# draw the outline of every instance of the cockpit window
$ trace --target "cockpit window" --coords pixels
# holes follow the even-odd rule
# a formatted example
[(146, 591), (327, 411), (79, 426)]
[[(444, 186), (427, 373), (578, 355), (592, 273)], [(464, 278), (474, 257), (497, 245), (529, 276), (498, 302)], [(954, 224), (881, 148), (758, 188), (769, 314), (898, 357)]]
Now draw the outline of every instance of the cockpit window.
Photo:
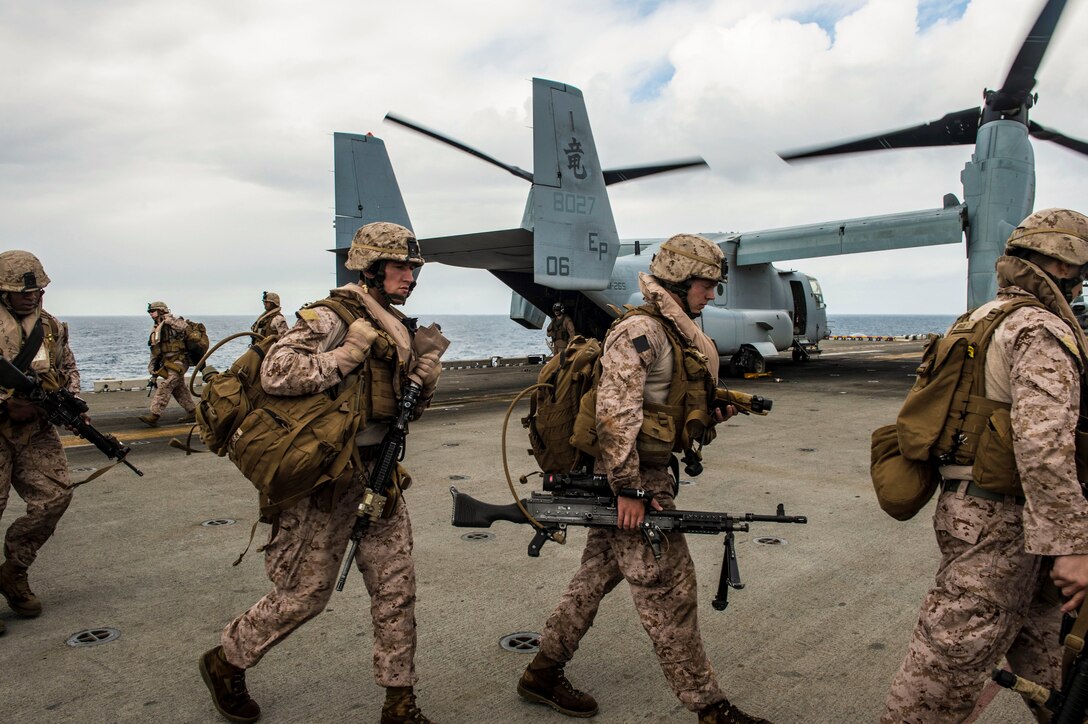
[(816, 279), (810, 277), (809, 280), (812, 293), (817, 309), (822, 309), (826, 307), (821, 287), (819, 283)]

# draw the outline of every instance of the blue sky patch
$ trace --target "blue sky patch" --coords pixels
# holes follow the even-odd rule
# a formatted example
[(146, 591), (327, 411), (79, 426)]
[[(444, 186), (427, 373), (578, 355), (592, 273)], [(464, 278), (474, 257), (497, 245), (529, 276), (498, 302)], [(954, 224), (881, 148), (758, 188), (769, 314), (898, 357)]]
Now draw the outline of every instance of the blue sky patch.
[(920, 31), (925, 31), (940, 20), (954, 21), (960, 19), (963, 15), (970, 0), (919, 0), (917, 14), (917, 25)]
[(675, 75), (675, 68), (668, 60), (663, 60), (648, 73), (637, 87), (632, 91), (631, 98), (633, 102), (646, 102), (657, 98)]

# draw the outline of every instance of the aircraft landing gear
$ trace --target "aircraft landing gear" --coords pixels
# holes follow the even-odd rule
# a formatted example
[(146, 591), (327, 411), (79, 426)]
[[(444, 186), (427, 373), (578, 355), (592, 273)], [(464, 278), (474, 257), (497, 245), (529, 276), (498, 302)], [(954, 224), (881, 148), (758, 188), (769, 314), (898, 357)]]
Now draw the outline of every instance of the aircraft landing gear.
[(752, 373), (761, 374), (766, 371), (766, 359), (753, 348), (749, 346), (743, 346), (738, 352), (734, 354), (729, 363), (729, 371), (732, 376), (741, 376), (746, 373)]

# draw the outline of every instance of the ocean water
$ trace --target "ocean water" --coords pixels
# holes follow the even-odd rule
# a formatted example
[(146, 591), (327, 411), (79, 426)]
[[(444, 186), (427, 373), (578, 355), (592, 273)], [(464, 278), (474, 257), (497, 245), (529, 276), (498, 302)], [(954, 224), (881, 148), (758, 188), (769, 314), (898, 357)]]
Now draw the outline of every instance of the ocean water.
[[(70, 344), (79, 366), (84, 389), (93, 389), (93, 381), (103, 379), (129, 379), (147, 376), (149, 353), (147, 342), (151, 329), (150, 319), (145, 315), (132, 316), (69, 316), (61, 319), (69, 324)], [(523, 357), (532, 354), (546, 354), (548, 350), (543, 330), (527, 330), (503, 315), (420, 315), (420, 325), (438, 322), (451, 344), (443, 359), (452, 361), (482, 359), (494, 356)], [(205, 324), (212, 345), (232, 334), (249, 330), (255, 316), (224, 316), (203, 316), (197, 320)], [(211, 357), (211, 365), (223, 368), (243, 353), (250, 340), (248, 336), (229, 341)]]
[[(151, 326), (147, 315), (102, 317), (76, 316), (64, 318), (70, 329), (70, 343), (80, 369), (84, 389), (93, 389), (94, 380), (139, 378), (147, 375), (148, 351), (147, 340)], [(452, 344), (443, 358), (448, 361), (485, 359), (493, 356), (520, 357), (548, 352), (543, 330), (527, 330), (503, 315), (421, 315), (420, 324), (439, 323)], [(831, 334), (900, 335), (944, 332), (954, 319), (955, 315), (830, 315), (829, 320)], [(213, 344), (231, 334), (248, 330), (255, 316), (205, 316), (198, 320), (205, 324)], [(242, 337), (228, 343), (213, 355), (211, 364), (221, 368), (227, 366), (245, 350), (250, 338)]]

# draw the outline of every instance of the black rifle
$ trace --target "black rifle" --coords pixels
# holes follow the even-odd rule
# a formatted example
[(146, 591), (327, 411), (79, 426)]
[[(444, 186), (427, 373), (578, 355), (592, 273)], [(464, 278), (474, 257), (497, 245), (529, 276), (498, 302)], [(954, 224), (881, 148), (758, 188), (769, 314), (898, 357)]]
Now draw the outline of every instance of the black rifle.
[[(544, 487), (547, 492), (535, 492), (520, 502), (532, 517), (541, 524), (528, 547), (529, 557), (538, 557), (543, 544), (550, 539), (561, 543), (565, 541), (565, 530), (568, 525), (600, 527), (617, 527), (617, 508), (616, 499), (603, 476), (544, 474)], [(750, 522), (807, 523), (806, 516), (785, 516), (784, 505), (778, 504), (776, 515), (761, 515), (750, 513), (728, 513), (675, 510), (648, 510), (639, 531), (656, 558), (660, 558), (663, 537), (666, 532), (713, 534), (725, 533), (724, 552), (717, 593), (712, 603), (715, 610), (724, 610), (728, 604), (728, 588), (744, 588), (740, 578), (734, 543), (734, 531), (748, 532)], [(531, 522), (517, 504), (497, 505), (483, 503), (451, 487), (453, 502), (452, 524), (456, 527), (488, 528), (495, 520), (526, 524)], [(624, 490), (622, 494), (649, 499), (644, 491)]]
[(151, 375), (145, 387), (149, 390), (147, 396), (150, 397), (156, 388), (156, 375)]
[(43, 410), (48, 421), (52, 424), (66, 427), (95, 446), (109, 458), (124, 464), (138, 475), (143, 476), (142, 472), (125, 459), (131, 449), (122, 445), (115, 437), (101, 432), (85, 421), (83, 416), (88, 410), (87, 403), (64, 388), (47, 393), (36, 379), (26, 375), (4, 358), (0, 357), (0, 386), (10, 389)]
[[(1082, 646), (1063, 671), (1062, 689), (1054, 691), (1004, 669), (994, 669), (992, 677), (999, 685), (1013, 690), (1044, 706), (1052, 712), (1051, 724), (1083, 724), (1088, 713), (1088, 652)], [(1065, 647), (1067, 636), (1071, 635), (1076, 618), (1066, 614), (1063, 618), (1063, 624), (1060, 639)], [(1088, 615), (1088, 600), (1080, 608), (1077, 618)]]
[(423, 388), (414, 381), (408, 381), (404, 388), (399, 405), (398, 415), (381, 443), (376, 464), (368, 480), (364, 496), (356, 511), (357, 517), (351, 536), (351, 541), (341, 574), (336, 586), (336, 591), (342, 591), (353, 562), (357, 548), (371, 521), (380, 518), (384, 510), (387, 499), (387, 492), (397, 463), (403, 456), (409, 421), (421, 394)]

